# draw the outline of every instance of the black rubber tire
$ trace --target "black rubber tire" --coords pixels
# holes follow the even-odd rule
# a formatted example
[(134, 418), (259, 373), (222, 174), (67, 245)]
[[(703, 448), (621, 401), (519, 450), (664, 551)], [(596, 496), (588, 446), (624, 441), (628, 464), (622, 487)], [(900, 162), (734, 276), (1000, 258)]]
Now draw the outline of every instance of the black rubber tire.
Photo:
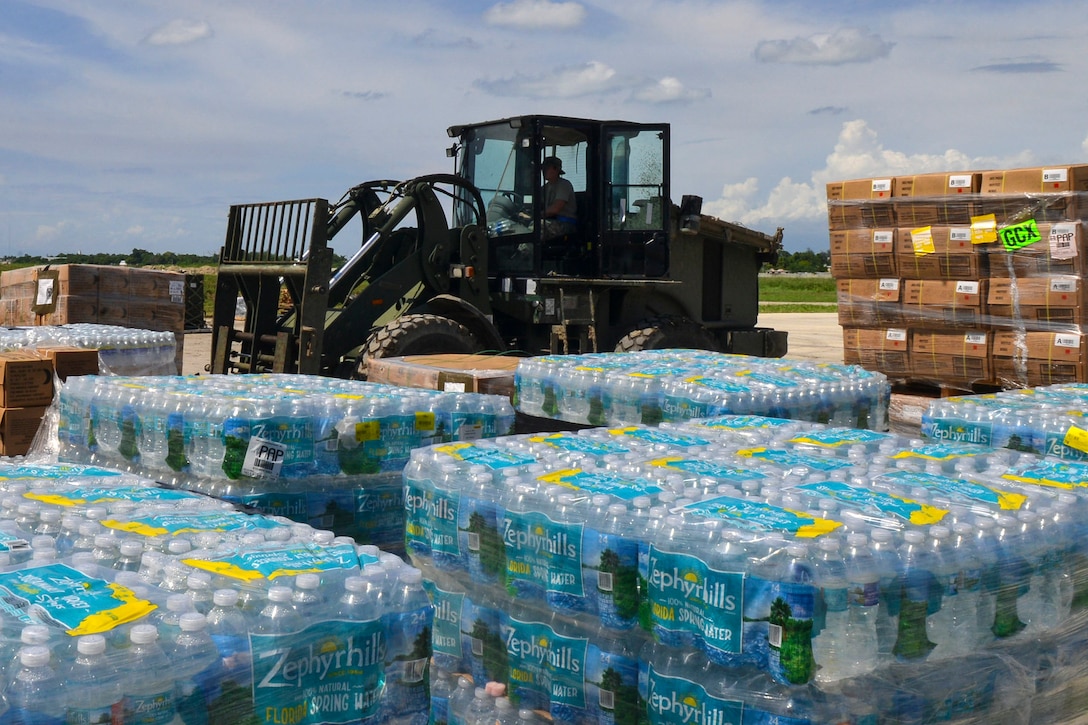
[(380, 358), (443, 353), (476, 353), (483, 349), (481, 344), (467, 327), (449, 318), (431, 314), (408, 314), (400, 317), (372, 333), (359, 358), (355, 372), (355, 379), (366, 379), (368, 361), (372, 358)]
[(615, 352), (633, 352), (643, 350), (678, 348), (718, 351), (720, 346), (713, 336), (704, 328), (688, 318), (680, 317), (663, 317), (644, 321), (620, 339), (615, 348)]

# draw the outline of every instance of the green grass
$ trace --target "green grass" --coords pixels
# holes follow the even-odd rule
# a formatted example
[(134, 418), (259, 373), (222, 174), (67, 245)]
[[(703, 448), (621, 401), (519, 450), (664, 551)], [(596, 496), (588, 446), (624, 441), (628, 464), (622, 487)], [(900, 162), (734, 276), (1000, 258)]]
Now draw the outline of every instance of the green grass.
[(837, 312), (837, 305), (833, 304), (805, 303), (779, 303), (775, 304), (760, 304), (758, 310), (760, 314), (769, 313), (833, 313)]
[[(835, 280), (829, 277), (804, 277), (761, 275), (759, 281), (761, 302), (814, 303), (837, 303), (836, 284)], [(826, 311), (824, 310), (807, 310), (811, 311)]]

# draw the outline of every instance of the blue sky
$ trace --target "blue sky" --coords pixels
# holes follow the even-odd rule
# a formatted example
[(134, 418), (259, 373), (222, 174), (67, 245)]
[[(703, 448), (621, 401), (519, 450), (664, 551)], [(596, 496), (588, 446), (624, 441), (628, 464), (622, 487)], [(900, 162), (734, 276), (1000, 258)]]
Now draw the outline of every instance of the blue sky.
[(1088, 30), (1088, 5), (1082, 2), (993, 0), (868, 2), (681, 0), (399, 0), (233, 0), (2, 0), (0, 16), (0, 257), (27, 253), (165, 251), (214, 254), (222, 243), (229, 204), (313, 197), (335, 199), (359, 181), (449, 171), (447, 126), (535, 112), (673, 124), (673, 195), (703, 195), (704, 211), (769, 232), (783, 225), (788, 250), (827, 249), (824, 185), (831, 180), (912, 173), (1088, 162), (1088, 99), (1082, 89), (1088, 60), (1080, 45)]

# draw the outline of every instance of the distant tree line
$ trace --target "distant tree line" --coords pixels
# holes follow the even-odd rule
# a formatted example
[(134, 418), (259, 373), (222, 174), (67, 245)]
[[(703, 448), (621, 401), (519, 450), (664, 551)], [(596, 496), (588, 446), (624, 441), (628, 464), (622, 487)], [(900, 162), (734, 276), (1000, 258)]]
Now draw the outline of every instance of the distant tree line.
[(772, 269), (782, 270), (788, 272), (811, 273), (819, 273), (828, 272), (830, 265), (830, 251), (815, 252), (809, 249), (802, 252), (791, 253), (786, 251), (779, 252), (777, 264), (773, 265), (764, 265), (763, 271), (768, 271)]
[(5, 268), (16, 268), (32, 266), (70, 264), (105, 265), (117, 265), (123, 263), (130, 266), (139, 267), (164, 266), (188, 268), (207, 266), (216, 266), (218, 262), (218, 255), (181, 254), (173, 252), (155, 252), (134, 248), (129, 254), (114, 254), (98, 253), (94, 254), (66, 253), (48, 256), (26, 255), (4, 259)]

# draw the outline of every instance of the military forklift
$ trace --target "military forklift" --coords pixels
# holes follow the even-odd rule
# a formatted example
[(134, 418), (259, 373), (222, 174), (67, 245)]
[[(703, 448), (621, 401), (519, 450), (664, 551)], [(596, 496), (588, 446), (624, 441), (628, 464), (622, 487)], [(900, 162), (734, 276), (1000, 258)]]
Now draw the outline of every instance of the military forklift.
[[(672, 202), (670, 183), (670, 125), (529, 115), (448, 128), (455, 171), (402, 181), (376, 180), (353, 186), (335, 205), (322, 198), (231, 206), (219, 263), (213, 316), (212, 373), (301, 373), (365, 379), (369, 359), (435, 353), (559, 354), (683, 347), (774, 357), (786, 354), (786, 332), (757, 327), (759, 270), (765, 262), (774, 263), (781, 248), (782, 228), (772, 236), (702, 214), (700, 197), (684, 196), (679, 206)], [(575, 191), (577, 218), (563, 235), (548, 238), (543, 221), (543, 161), (556, 156)], [(332, 242), (346, 236), (352, 249), (337, 254)]]

